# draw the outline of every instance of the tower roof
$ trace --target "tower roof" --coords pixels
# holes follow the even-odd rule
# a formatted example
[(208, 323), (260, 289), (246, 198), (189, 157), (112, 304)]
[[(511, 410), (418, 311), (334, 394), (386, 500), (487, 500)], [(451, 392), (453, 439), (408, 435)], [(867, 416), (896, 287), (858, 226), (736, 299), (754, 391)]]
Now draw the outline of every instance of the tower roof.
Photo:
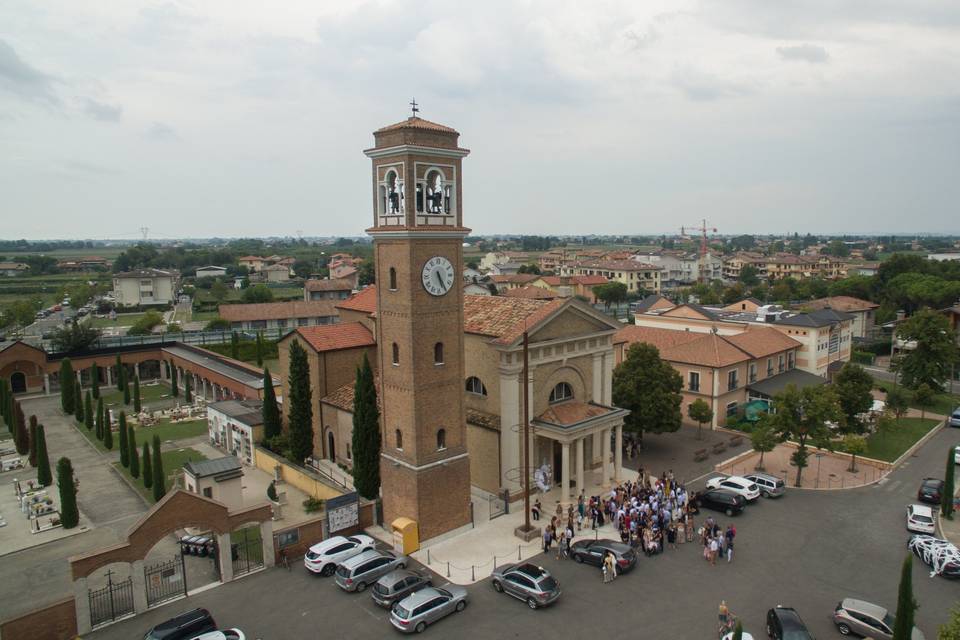
[(404, 129), (416, 129), (459, 134), (456, 130), (450, 127), (429, 121), (416, 116), (412, 116), (400, 122), (383, 127), (374, 132), (375, 134), (382, 133)]

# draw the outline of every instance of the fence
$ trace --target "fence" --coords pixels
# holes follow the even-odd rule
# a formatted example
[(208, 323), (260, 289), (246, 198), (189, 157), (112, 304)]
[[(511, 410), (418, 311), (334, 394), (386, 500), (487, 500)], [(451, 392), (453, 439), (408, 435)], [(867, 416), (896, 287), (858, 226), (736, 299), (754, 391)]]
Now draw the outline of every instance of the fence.
[[(815, 477), (813, 489), (837, 489), (858, 487), (870, 484), (882, 478), (889, 473), (889, 469), (879, 468), (871, 464), (859, 464), (856, 472), (848, 472), (838, 478), (831, 474), (824, 476), (817, 471), (816, 457), (811, 456), (811, 460), (803, 472), (803, 476), (806, 481), (812, 473)], [(722, 472), (726, 474), (743, 476), (759, 472), (753, 464), (734, 464), (724, 467)], [(784, 480), (786, 487), (794, 487), (793, 481), (796, 477), (796, 468), (780, 471), (765, 469), (762, 473)]]
[[(124, 347), (156, 345), (164, 346), (179, 343), (201, 346), (219, 344), (227, 344), (231, 342), (234, 331), (208, 331), (173, 333), (164, 333), (135, 336), (101, 336), (90, 346), (88, 350), (107, 349), (114, 349)], [(252, 340), (256, 338), (256, 334), (260, 333), (265, 340), (278, 340), (294, 329), (282, 329), (274, 327), (262, 329), (256, 331), (246, 330), (235, 330), (241, 339)], [(51, 340), (42, 340), (42, 346), (49, 354), (55, 351)]]
[(91, 620), (91, 626), (95, 627), (100, 624), (118, 619), (118, 618), (134, 613), (133, 589), (131, 577), (119, 582), (113, 582), (112, 572), (107, 570), (107, 585), (101, 589), (89, 591), (89, 605)]
[(181, 554), (177, 557), (158, 563), (144, 569), (148, 606), (152, 606), (187, 594), (184, 559)]

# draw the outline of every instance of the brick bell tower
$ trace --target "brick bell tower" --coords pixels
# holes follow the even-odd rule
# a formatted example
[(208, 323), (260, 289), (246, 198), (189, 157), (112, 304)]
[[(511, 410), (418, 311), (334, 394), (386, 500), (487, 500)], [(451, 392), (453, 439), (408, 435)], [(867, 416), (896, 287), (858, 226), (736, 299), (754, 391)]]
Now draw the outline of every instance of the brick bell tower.
[(384, 521), (387, 525), (403, 515), (418, 522), (420, 539), (426, 541), (470, 523), (470, 462), (467, 454), (464, 399), (463, 238), (471, 231), (462, 224), (461, 161), (470, 152), (458, 146), (458, 131), (420, 118), (415, 114), (406, 120), (374, 131), (375, 146), (363, 152), (372, 159), (374, 225), (366, 231), (373, 237), (377, 290), (377, 331), (382, 425), (381, 470)]

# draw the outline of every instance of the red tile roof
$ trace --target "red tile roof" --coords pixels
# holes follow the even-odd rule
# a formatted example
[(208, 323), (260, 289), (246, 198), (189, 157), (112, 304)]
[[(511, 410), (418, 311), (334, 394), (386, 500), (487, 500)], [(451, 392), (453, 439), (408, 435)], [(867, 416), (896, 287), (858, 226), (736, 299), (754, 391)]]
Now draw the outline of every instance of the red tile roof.
[(335, 305), (339, 309), (350, 310), (364, 312), (370, 314), (376, 313), (377, 299), (375, 286), (369, 286), (345, 300)]
[(308, 291), (334, 291), (351, 290), (352, 286), (350, 281), (345, 279), (338, 279), (310, 279), (305, 282), (305, 289)]
[(773, 328), (751, 328), (740, 334), (725, 336), (726, 340), (755, 358), (762, 358), (779, 352), (803, 346), (800, 342)]
[(626, 259), (622, 260), (592, 260), (579, 263), (578, 267), (585, 268), (592, 268), (606, 270), (629, 271), (652, 270), (660, 271), (663, 267), (655, 265), (643, 263), (633, 260)]
[(522, 284), (530, 282), (540, 278), (541, 276), (534, 274), (524, 274), (517, 273), (513, 274), (503, 274), (491, 276), (491, 280), (496, 283), (515, 283)]
[(704, 334), (688, 331), (632, 325), (627, 325), (617, 331), (614, 337), (614, 344), (623, 343), (631, 344), (639, 342), (646, 343), (656, 347), (661, 353), (666, 349), (676, 345), (699, 340)]
[(380, 128), (374, 133), (380, 133), (403, 129), (419, 129), (452, 133), (458, 133), (455, 129), (417, 117), (411, 117), (403, 121)]
[(546, 411), (535, 419), (539, 421), (562, 426), (569, 426), (612, 412), (613, 409), (590, 403), (571, 401), (550, 406)]
[(867, 311), (868, 310), (879, 308), (879, 305), (872, 302), (849, 296), (832, 296), (818, 299), (802, 304), (801, 307), (812, 309), (821, 309), (829, 307), (836, 310), (847, 312)]
[(677, 345), (663, 351), (660, 356), (669, 361), (705, 366), (716, 368), (724, 367), (741, 362), (749, 361), (752, 357), (717, 334), (711, 333), (706, 333), (698, 340)]
[(557, 293), (546, 288), (530, 285), (507, 290), (503, 293), (504, 297), (546, 300), (551, 300), (558, 297)]
[(296, 301), (250, 304), (225, 304), (219, 306), (219, 314), (222, 319), (233, 322), (265, 320), (288, 319), (304, 317), (328, 317), (338, 315), (333, 302), (329, 300), (317, 300), (315, 301)]
[(599, 285), (608, 283), (609, 281), (606, 277), (597, 275), (581, 275), (577, 276), (572, 276), (571, 281), (581, 285), (585, 285), (589, 286), (594, 285)]
[(298, 327), (297, 332), (315, 351), (322, 352), (361, 347), (374, 346), (376, 341), (371, 331), (358, 321), (338, 324), (303, 327)]
[(564, 301), (560, 300), (545, 301), (520, 298), (508, 298), (501, 296), (476, 296), (466, 295), (464, 302), (464, 328), (467, 333), (483, 335), (497, 338), (496, 342), (502, 344), (511, 344), (521, 337), (525, 329), (533, 327), (564, 305)]

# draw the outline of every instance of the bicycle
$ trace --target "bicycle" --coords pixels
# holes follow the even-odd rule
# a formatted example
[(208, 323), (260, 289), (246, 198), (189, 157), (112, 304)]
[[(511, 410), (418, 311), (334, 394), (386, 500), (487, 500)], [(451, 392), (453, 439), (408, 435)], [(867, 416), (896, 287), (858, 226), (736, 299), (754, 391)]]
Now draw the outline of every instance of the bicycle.
[(721, 620), (718, 624), (718, 636), (719, 640), (723, 640), (725, 636), (734, 632), (738, 618), (733, 613), (728, 613), (726, 617), (726, 621)]

